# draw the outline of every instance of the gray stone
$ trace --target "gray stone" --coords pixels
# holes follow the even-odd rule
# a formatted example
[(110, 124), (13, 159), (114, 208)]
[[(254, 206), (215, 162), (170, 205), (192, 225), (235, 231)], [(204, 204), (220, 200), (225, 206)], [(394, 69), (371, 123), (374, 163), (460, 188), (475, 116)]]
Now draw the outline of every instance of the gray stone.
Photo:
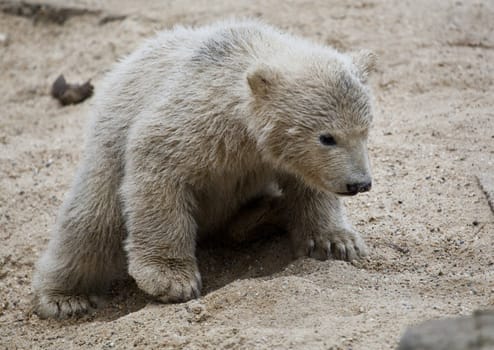
[(478, 181), (480, 186), (486, 197), (490, 207), (493, 213), (494, 213), (494, 176), (489, 174), (483, 174), (477, 176)]
[(407, 329), (399, 343), (398, 350), (494, 350), (494, 310), (485, 310), (483, 311), (477, 311), (471, 316), (427, 321)]

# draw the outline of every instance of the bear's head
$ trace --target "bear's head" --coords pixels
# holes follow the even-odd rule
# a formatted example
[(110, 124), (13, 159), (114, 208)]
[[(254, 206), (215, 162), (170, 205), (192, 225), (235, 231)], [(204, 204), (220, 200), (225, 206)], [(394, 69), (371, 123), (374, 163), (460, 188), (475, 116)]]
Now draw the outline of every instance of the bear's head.
[(367, 80), (368, 74), (375, 66), (375, 55), (367, 51), (362, 51), (353, 55), (344, 55), (332, 51), (326, 52), (322, 51), (283, 63), (257, 63), (247, 74), (247, 81), (250, 92), (250, 107), (249, 128), (256, 139), (260, 151), (265, 159), (275, 166), (302, 178), (307, 184), (322, 191), (345, 195), (352, 195), (369, 190), (371, 186), (371, 177), (367, 146), (367, 141), (372, 119), (372, 105)]

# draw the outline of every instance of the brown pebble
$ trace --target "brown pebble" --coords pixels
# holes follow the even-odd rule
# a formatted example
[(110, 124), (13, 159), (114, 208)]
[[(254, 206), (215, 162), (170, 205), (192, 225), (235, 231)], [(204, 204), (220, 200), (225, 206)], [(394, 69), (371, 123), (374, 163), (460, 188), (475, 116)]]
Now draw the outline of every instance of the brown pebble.
[(58, 100), (59, 100), (62, 105), (76, 104), (82, 102), (93, 94), (93, 86), (90, 82), (90, 80), (81, 85), (79, 84), (68, 84), (65, 79), (63, 75), (60, 75), (55, 81), (52, 86), (51, 95)]

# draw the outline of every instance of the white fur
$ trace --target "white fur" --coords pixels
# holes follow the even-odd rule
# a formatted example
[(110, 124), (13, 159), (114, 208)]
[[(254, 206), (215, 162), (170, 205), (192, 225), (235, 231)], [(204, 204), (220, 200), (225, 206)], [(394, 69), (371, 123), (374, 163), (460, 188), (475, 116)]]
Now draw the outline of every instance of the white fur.
[[(36, 310), (42, 317), (64, 317), (86, 311), (93, 303), (93, 295), (103, 292), (111, 280), (129, 273), (144, 291), (164, 302), (185, 300), (199, 296), (201, 283), (195, 256), (195, 240), (225, 227), (243, 227), (261, 217), (289, 229), (295, 253), (325, 259), (332, 254), (336, 258), (352, 260), (366, 254), (365, 244), (346, 222), (341, 202), (335, 192), (346, 192), (347, 184), (371, 180), (365, 140), (373, 116), (365, 81), (371, 62), (361, 55), (353, 59), (334, 50), (285, 33), (257, 21), (227, 21), (196, 29), (181, 27), (158, 34), (117, 65), (98, 89), (84, 155), (75, 180), (60, 212), (52, 239), (38, 265), (33, 284), (37, 299)], [(320, 145), (319, 135), (330, 132), (339, 142), (335, 147)], [(246, 204), (264, 197), (257, 209), (246, 209)], [(265, 209), (273, 215), (261, 214)]]

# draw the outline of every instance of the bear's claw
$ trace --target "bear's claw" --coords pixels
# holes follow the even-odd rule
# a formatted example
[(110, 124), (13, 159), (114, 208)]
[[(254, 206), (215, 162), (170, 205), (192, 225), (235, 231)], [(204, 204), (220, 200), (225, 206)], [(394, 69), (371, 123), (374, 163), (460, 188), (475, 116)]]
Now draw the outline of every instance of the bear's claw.
[(359, 234), (352, 230), (348, 230), (344, 229), (326, 234), (321, 234), (317, 237), (313, 237), (298, 245), (295, 253), (297, 257), (306, 256), (319, 260), (326, 260), (331, 257), (335, 259), (350, 261), (360, 259), (368, 255), (368, 250), (365, 243), (362, 239)]

